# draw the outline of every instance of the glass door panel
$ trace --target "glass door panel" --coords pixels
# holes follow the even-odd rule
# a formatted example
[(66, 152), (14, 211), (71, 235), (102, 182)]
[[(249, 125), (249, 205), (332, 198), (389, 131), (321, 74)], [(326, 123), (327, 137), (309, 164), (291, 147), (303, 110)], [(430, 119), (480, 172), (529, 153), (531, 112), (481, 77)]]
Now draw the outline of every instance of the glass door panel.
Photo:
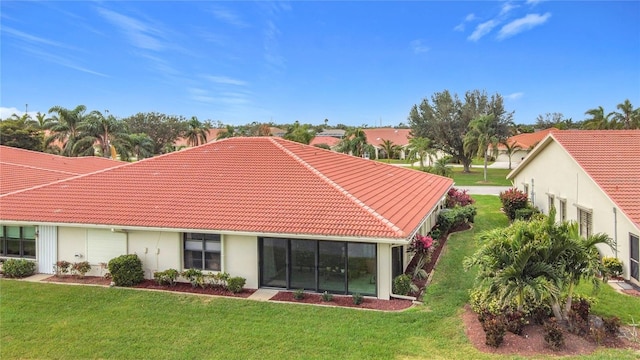
[(638, 237), (630, 234), (630, 276), (636, 280), (640, 281), (640, 242)]
[(319, 241), (319, 291), (326, 291), (338, 293), (346, 293), (346, 244), (342, 242)]
[(297, 289), (301, 289), (316, 290), (316, 250), (317, 242), (315, 241), (303, 240), (290, 240), (290, 244), (291, 248), (290, 252), (291, 256), (290, 288)]
[(348, 243), (348, 292), (352, 294), (357, 293), (369, 295), (376, 295), (376, 244), (352, 243)]
[(260, 272), (261, 286), (276, 287), (287, 288), (287, 239), (269, 238), (263, 238), (261, 241), (261, 267)]

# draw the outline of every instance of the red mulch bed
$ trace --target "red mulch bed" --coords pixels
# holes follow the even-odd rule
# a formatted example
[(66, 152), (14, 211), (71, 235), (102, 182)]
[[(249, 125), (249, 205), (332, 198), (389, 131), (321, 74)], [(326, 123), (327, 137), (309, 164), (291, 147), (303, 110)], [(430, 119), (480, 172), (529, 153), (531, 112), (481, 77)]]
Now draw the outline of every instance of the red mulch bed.
[(353, 304), (352, 296), (334, 295), (332, 300), (328, 302), (322, 300), (321, 294), (309, 293), (305, 293), (304, 299), (300, 300), (294, 299), (294, 293), (290, 291), (280, 291), (269, 300), (276, 301), (282, 301), (300, 303), (331, 306), (348, 307), (386, 311), (397, 311), (406, 309), (412, 306), (412, 302), (409, 300), (403, 300), (399, 299), (385, 300), (365, 297), (362, 303), (358, 305)]
[[(153, 280), (148, 280), (148, 279), (137, 285), (132, 287), (137, 288), (187, 293), (222, 296), (247, 298), (257, 290), (251, 289), (243, 289), (243, 291), (235, 294), (227, 290), (220, 288), (210, 288), (192, 287), (191, 284), (179, 282), (172, 286), (159, 285)], [(100, 285), (108, 286), (112, 281), (103, 277), (89, 276), (82, 278), (74, 276), (62, 276), (60, 277), (52, 276), (42, 281), (65, 283)]]
[[(568, 332), (564, 331), (565, 347), (559, 350), (553, 350), (549, 348), (544, 340), (544, 333), (543, 326), (539, 325), (529, 324), (524, 327), (523, 335), (519, 336), (509, 332), (506, 333), (502, 344), (497, 348), (492, 347), (485, 344), (485, 333), (477, 316), (471, 309), (469, 305), (466, 305), (462, 317), (465, 328), (465, 332), (470, 341), (479, 351), (493, 354), (526, 356), (539, 355), (554, 355), (558, 356), (579, 355), (589, 354), (596, 350), (598, 345), (586, 338), (578, 336)], [(618, 338), (602, 345), (607, 347), (620, 348), (629, 348), (640, 350), (640, 344), (632, 342), (619, 336)]]

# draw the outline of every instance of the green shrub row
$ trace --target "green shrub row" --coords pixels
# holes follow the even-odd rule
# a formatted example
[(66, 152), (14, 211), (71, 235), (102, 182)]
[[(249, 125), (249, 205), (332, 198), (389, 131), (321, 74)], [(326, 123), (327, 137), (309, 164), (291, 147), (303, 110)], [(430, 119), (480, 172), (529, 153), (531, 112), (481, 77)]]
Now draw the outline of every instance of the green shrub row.
[(169, 269), (159, 272), (154, 272), (154, 280), (160, 285), (167, 285), (171, 286), (175, 285), (177, 278), (181, 275), (189, 281), (193, 287), (200, 287), (205, 288), (209, 287), (214, 288), (221, 288), (226, 289), (234, 293), (238, 293), (242, 291), (246, 283), (246, 279), (241, 277), (231, 277), (227, 272), (220, 272), (213, 274), (205, 274), (201, 271), (196, 269), (189, 269), (181, 273), (174, 269)]
[(2, 268), (4, 276), (12, 278), (22, 278), (30, 276), (35, 273), (36, 266), (35, 262), (24, 259), (8, 259), (3, 262), (3, 266)]
[[(451, 230), (465, 223), (473, 223), (477, 212), (476, 207), (472, 205), (462, 206), (463, 207), (458, 206), (450, 209), (443, 209), (438, 216), (438, 219), (436, 227), (431, 233), (433, 238), (436, 239), (446, 234)], [(433, 234), (436, 230), (437, 234)], [(438, 237), (434, 236), (438, 234)]]

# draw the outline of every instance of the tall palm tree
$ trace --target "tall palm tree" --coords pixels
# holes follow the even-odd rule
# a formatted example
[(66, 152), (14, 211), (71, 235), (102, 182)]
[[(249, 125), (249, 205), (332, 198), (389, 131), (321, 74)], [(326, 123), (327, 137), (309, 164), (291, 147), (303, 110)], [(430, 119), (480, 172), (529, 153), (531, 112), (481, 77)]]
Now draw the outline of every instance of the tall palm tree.
[(382, 144), (380, 145), (382, 149), (385, 153), (387, 158), (387, 162), (390, 163), (392, 158), (396, 156), (394, 155), (401, 150), (400, 146), (395, 144), (390, 140), (388, 140), (382, 139)]
[(485, 115), (471, 121), (469, 125), (469, 129), (465, 135), (464, 140), (464, 149), (466, 153), (471, 154), (476, 151), (477, 156), (484, 156), (484, 181), (487, 182), (487, 171), (489, 151), (490, 145), (495, 154), (497, 151), (497, 146), (500, 141), (497, 126), (494, 115)]
[(147, 134), (143, 133), (138, 133), (129, 135), (129, 142), (131, 146), (132, 154), (139, 160), (146, 158), (152, 157), (154, 153), (155, 145), (153, 141)]
[(582, 125), (583, 129), (592, 130), (602, 130), (615, 129), (619, 127), (615, 119), (611, 119), (613, 114), (614, 113), (605, 114), (604, 109), (601, 105), (598, 108), (590, 109), (585, 112), (585, 114), (591, 117), (585, 120)]
[(351, 128), (345, 132), (345, 137), (338, 143), (337, 148), (338, 152), (350, 154), (354, 156), (361, 157), (365, 155), (367, 142), (367, 138), (365, 132), (360, 128)]
[(408, 161), (413, 162), (419, 160), (421, 169), (425, 169), (425, 159), (429, 159), (429, 165), (431, 164), (434, 154), (434, 150), (430, 139), (422, 137), (414, 137), (409, 140), (409, 146)]
[(76, 151), (80, 152), (85, 155), (94, 155), (94, 145), (97, 144), (99, 154), (104, 157), (108, 157), (113, 156), (112, 151), (120, 155), (122, 159), (127, 158), (127, 154), (131, 152), (131, 145), (129, 141), (129, 134), (125, 123), (117, 119), (112, 115), (105, 116), (99, 111), (93, 111), (78, 125), (81, 132), (81, 136), (76, 143)]
[(515, 142), (509, 142), (505, 139), (500, 143), (504, 145), (509, 161), (508, 169), (511, 170), (512, 168), (512, 155), (518, 150), (523, 149), (520, 145)]
[(640, 127), (640, 109), (634, 109), (629, 99), (626, 99), (624, 102), (617, 105), (617, 109), (621, 111), (617, 112), (613, 112), (613, 119), (625, 129), (632, 129)]
[(207, 137), (208, 133), (211, 128), (210, 123), (206, 122), (204, 123), (200, 122), (196, 116), (193, 116), (187, 123), (188, 128), (186, 132), (185, 136), (187, 140), (187, 144), (191, 146), (197, 146), (201, 144), (205, 144), (207, 141)]
[(86, 106), (82, 105), (78, 105), (73, 109), (69, 109), (59, 106), (54, 106), (48, 112), (56, 114), (52, 117), (50, 129), (51, 134), (47, 139), (47, 145), (48, 145), (57, 139), (62, 145), (62, 155), (67, 156), (77, 156), (78, 154), (76, 149), (74, 149), (76, 143), (79, 138), (80, 132), (79, 127), (85, 116)]

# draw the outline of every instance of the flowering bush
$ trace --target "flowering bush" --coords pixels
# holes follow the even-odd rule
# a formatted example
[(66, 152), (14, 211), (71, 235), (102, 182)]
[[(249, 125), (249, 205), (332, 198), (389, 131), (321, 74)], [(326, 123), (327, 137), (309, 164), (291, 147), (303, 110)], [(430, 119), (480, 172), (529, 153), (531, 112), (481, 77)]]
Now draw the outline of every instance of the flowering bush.
[(461, 191), (455, 188), (452, 188), (447, 192), (446, 205), (447, 208), (452, 208), (456, 206), (461, 206), (463, 207), (475, 203), (475, 200), (472, 199), (470, 195), (467, 194), (467, 190), (463, 190)]
[(528, 198), (527, 194), (515, 188), (511, 188), (503, 192), (501, 192), (499, 196), (503, 206), (504, 211), (507, 215), (512, 222), (516, 217), (516, 210), (526, 208), (528, 207)]
[(427, 235), (426, 236), (417, 234), (413, 240), (409, 245), (408, 251), (413, 252), (420, 255), (424, 254), (428, 254), (434, 245), (434, 241), (432, 237)]

